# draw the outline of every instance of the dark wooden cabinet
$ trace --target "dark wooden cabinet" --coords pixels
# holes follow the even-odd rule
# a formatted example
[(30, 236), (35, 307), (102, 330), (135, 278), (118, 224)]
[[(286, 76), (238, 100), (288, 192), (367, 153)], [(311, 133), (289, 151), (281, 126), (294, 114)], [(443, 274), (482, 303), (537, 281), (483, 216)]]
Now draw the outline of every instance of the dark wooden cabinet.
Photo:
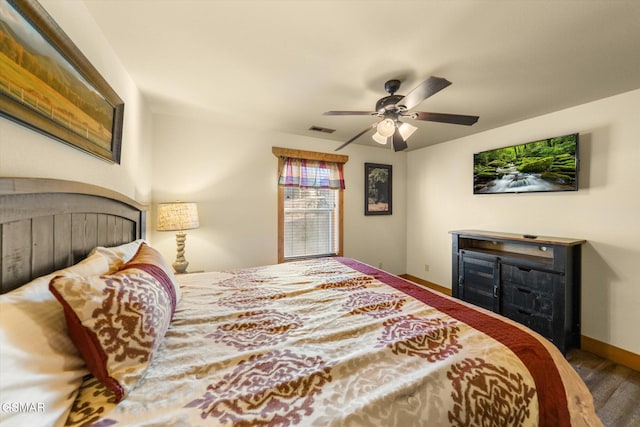
[(581, 246), (585, 240), (548, 237), (527, 238), (517, 234), (471, 230), (452, 231), (452, 293), (455, 297), (493, 311), (527, 326), (550, 340), (564, 353), (571, 348), (580, 347), (580, 298)]

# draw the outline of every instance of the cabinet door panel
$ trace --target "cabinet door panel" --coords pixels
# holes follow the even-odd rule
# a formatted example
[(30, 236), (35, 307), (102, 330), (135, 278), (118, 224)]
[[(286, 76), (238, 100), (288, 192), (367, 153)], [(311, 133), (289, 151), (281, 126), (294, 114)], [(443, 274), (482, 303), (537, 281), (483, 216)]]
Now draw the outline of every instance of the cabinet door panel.
[(490, 310), (496, 311), (497, 307), (496, 302), (497, 259), (490, 260), (471, 257), (463, 253), (460, 259), (460, 271), (461, 299)]

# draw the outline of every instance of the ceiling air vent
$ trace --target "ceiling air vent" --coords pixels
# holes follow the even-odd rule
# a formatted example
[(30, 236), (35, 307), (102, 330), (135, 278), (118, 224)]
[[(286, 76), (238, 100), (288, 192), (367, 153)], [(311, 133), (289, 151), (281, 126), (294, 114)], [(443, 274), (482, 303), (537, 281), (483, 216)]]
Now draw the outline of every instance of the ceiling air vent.
[(331, 133), (335, 132), (335, 129), (331, 129), (317, 126), (311, 126), (309, 129), (309, 130), (319, 132), (331, 134)]

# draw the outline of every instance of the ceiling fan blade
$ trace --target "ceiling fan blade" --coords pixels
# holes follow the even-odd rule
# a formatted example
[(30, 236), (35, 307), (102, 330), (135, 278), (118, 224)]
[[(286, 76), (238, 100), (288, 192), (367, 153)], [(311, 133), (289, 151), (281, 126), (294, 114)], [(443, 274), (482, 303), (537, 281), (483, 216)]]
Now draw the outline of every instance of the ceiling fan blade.
[(392, 141), (393, 145), (393, 148), (395, 152), (401, 151), (407, 149), (408, 147), (400, 132), (398, 127), (397, 126), (394, 132)]
[(399, 101), (396, 105), (406, 107), (407, 110), (412, 109), (424, 100), (450, 85), (451, 85), (451, 82), (443, 78), (431, 76), (416, 87)]
[(353, 115), (373, 115), (377, 114), (375, 112), (367, 111), (328, 111), (323, 113), (323, 115), (332, 116)]
[(377, 123), (375, 123), (370, 126), (353, 137), (334, 150), (334, 151), (338, 151), (345, 147), (369, 131), (377, 126)]
[(415, 115), (414, 119), (418, 120), (439, 122), (452, 124), (465, 125), (469, 126), (474, 124), (478, 121), (479, 117), (477, 116), (462, 115), (441, 113), (421, 112), (412, 112), (411, 115)]

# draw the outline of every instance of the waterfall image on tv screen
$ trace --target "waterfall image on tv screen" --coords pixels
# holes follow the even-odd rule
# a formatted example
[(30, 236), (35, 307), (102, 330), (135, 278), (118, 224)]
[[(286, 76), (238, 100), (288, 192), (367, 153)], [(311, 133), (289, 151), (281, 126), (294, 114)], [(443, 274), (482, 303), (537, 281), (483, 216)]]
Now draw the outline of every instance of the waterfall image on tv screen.
[(485, 151), (474, 154), (474, 194), (508, 193), (562, 191), (578, 191), (578, 134), (576, 133), (492, 150)]

